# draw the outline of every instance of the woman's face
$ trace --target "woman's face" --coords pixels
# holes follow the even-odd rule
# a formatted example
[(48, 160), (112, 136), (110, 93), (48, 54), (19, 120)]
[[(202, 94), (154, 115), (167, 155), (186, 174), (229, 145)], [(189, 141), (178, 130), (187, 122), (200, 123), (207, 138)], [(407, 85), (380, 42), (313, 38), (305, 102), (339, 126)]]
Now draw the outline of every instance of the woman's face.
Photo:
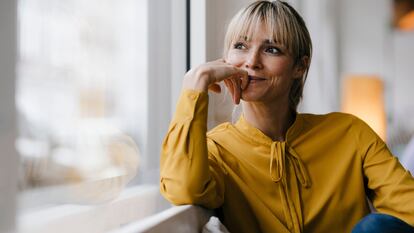
[(269, 103), (277, 101), (288, 104), (289, 98), (289, 92), (294, 78), (301, 78), (300, 74), (295, 67), (293, 58), (288, 53), (284, 47), (271, 40), (271, 32), (268, 32), (264, 24), (260, 24), (251, 38), (247, 40), (241, 39), (232, 44), (227, 54), (226, 62), (243, 69), (247, 71), (249, 75), (249, 84), (242, 92), (241, 98), (245, 101), (265, 102)]

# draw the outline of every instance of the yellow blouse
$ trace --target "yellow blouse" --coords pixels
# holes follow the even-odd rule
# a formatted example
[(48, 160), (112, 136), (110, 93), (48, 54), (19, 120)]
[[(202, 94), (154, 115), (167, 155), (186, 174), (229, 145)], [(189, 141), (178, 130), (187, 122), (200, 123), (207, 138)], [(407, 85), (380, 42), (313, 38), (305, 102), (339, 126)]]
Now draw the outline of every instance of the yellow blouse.
[(316, 233), (349, 232), (362, 217), (370, 212), (366, 196), (372, 201), (375, 208), (380, 212), (390, 214), (414, 225), (414, 180), (410, 173), (401, 166), (397, 158), (392, 155), (382, 140), (362, 121), (351, 115), (340, 113), (333, 113), (325, 115), (297, 114), (294, 124), (288, 130), (285, 141), (273, 141), (259, 130), (250, 125), (242, 116), (236, 124), (224, 123), (207, 133), (208, 93), (184, 89), (179, 100), (176, 112), (162, 146), (161, 159), (160, 189), (165, 198), (174, 204), (194, 204), (217, 209), (220, 219), (232, 233), (253, 232), (299, 232)]

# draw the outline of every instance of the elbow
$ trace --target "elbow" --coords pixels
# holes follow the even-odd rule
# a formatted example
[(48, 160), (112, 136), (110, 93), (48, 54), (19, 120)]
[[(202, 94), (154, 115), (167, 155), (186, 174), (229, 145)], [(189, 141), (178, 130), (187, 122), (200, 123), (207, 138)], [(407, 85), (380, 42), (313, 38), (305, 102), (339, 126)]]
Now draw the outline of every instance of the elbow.
[[(206, 189), (201, 189), (188, 185), (180, 184), (182, 185), (174, 184), (166, 184), (165, 180), (162, 179), (160, 183), (160, 191), (164, 198), (174, 205), (198, 205), (211, 209), (218, 208), (221, 202), (222, 204), (222, 200), (210, 190)], [(203, 190), (200, 192), (196, 191), (198, 190)], [(220, 199), (220, 201), (217, 200)]]
[(188, 195), (181, 195), (183, 194), (178, 195), (166, 192), (161, 192), (162, 196), (169, 202), (174, 205), (178, 206), (179, 205), (197, 205), (198, 203), (192, 196)]
[(200, 195), (198, 195), (186, 185), (170, 185), (166, 184), (166, 182), (161, 181), (160, 184), (160, 191), (164, 198), (174, 205), (193, 205), (198, 204)]

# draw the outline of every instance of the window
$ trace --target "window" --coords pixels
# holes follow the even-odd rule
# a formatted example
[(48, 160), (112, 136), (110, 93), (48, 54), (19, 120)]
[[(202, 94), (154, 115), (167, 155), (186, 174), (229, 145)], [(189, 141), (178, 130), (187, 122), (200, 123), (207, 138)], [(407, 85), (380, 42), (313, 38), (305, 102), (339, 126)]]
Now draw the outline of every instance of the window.
[[(23, 208), (54, 203), (95, 203), (110, 200), (117, 196), (127, 183), (133, 185), (158, 182), (158, 158), (161, 141), (166, 131), (171, 113), (171, 99), (176, 99), (171, 93), (178, 95), (177, 86), (172, 87), (170, 80), (177, 74), (182, 77), (185, 70), (185, 56), (175, 56), (175, 65), (182, 65), (182, 69), (171, 70), (171, 47), (183, 49), (175, 52), (185, 54), (185, 35), (176, 35), (175, 46), (171, 42), (171, 24), (183, 24), (177, 26), (185, 28), (185, 19), (170, 20), (172, 5), (167, 1), (125, 0), (121, 1), (101, 0), (70, 0), (66, 1), (44, 0), (20, 0), (18, 6), (19, 31), (18, 54), (18, 75), (16, 87), (16, 100), (18, 115), (18, 137), (16, 145), (21, 158), (21, 177), (19, 184), (23, 199)], [(39, 198), (42, 192), (49, 190), (63, 190), (54, 198)], [(72, 187), (78, 196), (67, 198), (68, 186)], [(173, 8), (185, 11), (185, 5), (182, 1)], [(79, 183), (90, 184), (79, 187)]]

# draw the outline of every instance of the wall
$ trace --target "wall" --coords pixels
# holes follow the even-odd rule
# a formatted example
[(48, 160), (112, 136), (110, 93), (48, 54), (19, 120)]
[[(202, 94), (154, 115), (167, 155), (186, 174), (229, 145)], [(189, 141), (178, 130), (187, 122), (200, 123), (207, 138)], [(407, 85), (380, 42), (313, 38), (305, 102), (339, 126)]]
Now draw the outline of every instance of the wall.
[(393, 33), (393, 46), (391, 46), (391, 50), (394, 54), (390, 56), (394, 60), (393, 79), (388, 84), (393, 88), (390, 88), (391, 96), (389, 107), (391, 114), (392, 123), (395, 128), (402, 128), (408, 130), (409, 133), (414, 133), (414, 73), (413, 69), (414, 61), (414, 31), (408, 32), (397, 32), (399, 31)]
[(309, 0), (300, 2), (297, 9), (302, 15), (306, 23), (312, 39), (313, 47), (313, 53), (311, 65), (305, 86), (302, 103), (299, 106), (299, 112), (325, 113), (338, 110), (339, 97), (338, 90), (339, 77), (338, 72), (338, 63), (340, 59), (338, 56), (339, 50), (339, 21), (338, 14), (340, 10), (339, 5), (339, 0)]
[(390, 29), (391, 17), (391, 10), (392, 8), (390, 0), (367, 0), (361, 1), (355, 0), (339, 1), (340, 10), (340, 54), (341, 58), (340, 63), (340, 72), (341, 76), (351, 73), (372, 74), (378, 74), (385, 78), (387, 70), (387, 48), (389, 48), (391, 28)]

